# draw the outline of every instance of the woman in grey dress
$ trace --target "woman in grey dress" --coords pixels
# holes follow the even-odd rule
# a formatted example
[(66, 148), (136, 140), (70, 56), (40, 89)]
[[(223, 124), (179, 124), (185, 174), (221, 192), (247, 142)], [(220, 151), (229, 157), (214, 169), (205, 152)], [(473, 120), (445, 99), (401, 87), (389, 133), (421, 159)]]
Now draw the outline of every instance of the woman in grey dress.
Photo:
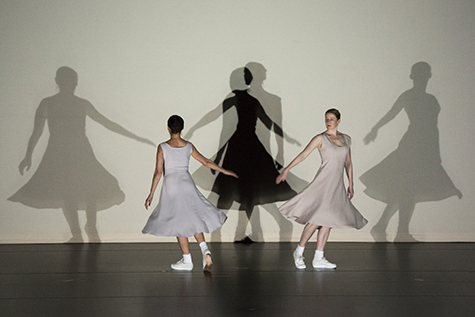
[(201, 155), (191, 143), (181, 138), (181, 132), (184, 126), (183, 118), (173, 114), (168, 120), (168, 130), (171, 138), (157, 147), (156, 165), (150, 192), (145, 202), (146, 210), (151, 205), (155, 191), (163, 173), (164, 177), (159, 203), (150, 216), (142, 232), (146, 234), (152, 234), (158, 236), (176, 236), (184, 257), (170, 266), (173, 270), (193, 270), (193, 265), (188, 243), (188, 237), (193, 236), (200, 245), (203, 257), (203, 268), (206, 272), (211, 269), (212, 263), (211, 254), (204, 238), (203, 232), (210, 233), (223, 225), (227, 218), (223, 212), (215, 208), (198, 190), (188, 171), (190, 155), (205, 166), (218, 171), (226, 175), (237, 177), (235, 173), (220, 167), (210, 160)]
[[(324, 248), (329, 236), (331, 228), (351, 227), (360, 229), (368, 222), (352, 204), (350, 200), (354, 196), (353, 181), (353, 175), (350, 146), (352, 141), (349, 136), (338, 131), (338, 126), (341, 120), (340, 112), (336, 109), (328, 109), (325, 114), (326, 131), (315, 136), (301, 153), (290, 163), (276, 179), (277, 184), (286, 179), (289, 170), (307, 158), (314, 149), (318, 148), (322, 159), (321, 165), (313, 181), (298, 194), (280, 207), (280, 211), (287, 217), (293, 219), (298, 223), (305, 225), (298, 246), (293, 254), (296, 267), (300, 269), (306, 268), (303, 255), (306, 244), (318, 228), (317, 241), (317, 248), (312, 264), (314, 268), (336, 268), (336, 264), (330, 262), (324, 258)], [(345, 168), (349, 186), (346, 191), (343, 177)]]

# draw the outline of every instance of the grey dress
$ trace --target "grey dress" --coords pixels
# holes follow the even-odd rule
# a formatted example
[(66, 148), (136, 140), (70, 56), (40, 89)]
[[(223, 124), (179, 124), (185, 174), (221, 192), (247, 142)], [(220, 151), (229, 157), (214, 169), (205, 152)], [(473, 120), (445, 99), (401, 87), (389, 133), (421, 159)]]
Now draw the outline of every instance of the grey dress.
[(294, 220), (298, 223), (303, 224), (309, 223), (332, 228), (349, 227), (360, 229), (366, 225), (367, 221), (353, 205), (347, 195), (344, 182), (344, 168), (345, 160), (351, 144), (351, 138), (347, 135), (343, 133), (344, 141), (344, 146), (338, 146), (334, 144), (326, 133), (321, 133), (322, 141), (322, 145), (319, 151), (322, 162), (320, 167), (313, 181), (297, 195), (284, 204), (279, 208), (283, 215)]
[(188, 142), (185, 147), (175, 148), (170, 146), (165, 142), (158, 145), (162, 148), (164, 159), (164, 174), (159, 203), (150, 216), (142, 232), (145, 234), (152, 234), (158, 236), (166, 236), (189, 237), (202, 232), (210, 233), (223, 225), (227, 218), (223, 212), (215, 208), (198, 190), (188, 170), (189, 162), (192, 151), (192, 145)]

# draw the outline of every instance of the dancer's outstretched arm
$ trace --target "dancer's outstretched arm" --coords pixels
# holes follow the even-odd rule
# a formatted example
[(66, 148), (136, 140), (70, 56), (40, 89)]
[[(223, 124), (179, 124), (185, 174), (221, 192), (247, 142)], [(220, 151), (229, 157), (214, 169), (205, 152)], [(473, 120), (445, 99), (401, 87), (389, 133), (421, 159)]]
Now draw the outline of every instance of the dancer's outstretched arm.
[(320, 135), (318, 135), (313, 138), (312, 139), (301, 153), (294, 158), (291, 162), (276, 179), (276, 184), (278, 184), (286, 179), (287, 175), (291, 168), (295, 167), (297, 165), (306, 159), (315, 148), (320, 147), (321, 147), (322, 143), (322, 140)]
[(224, 169), (211, 160), (205, 157), (197, 151), (193, 144), (192, 157), (195, 159), (205, 166), (220, 172), (226, 175), (232, 176), (236, 178), (238, 178), (238, 177), (234, 172)]

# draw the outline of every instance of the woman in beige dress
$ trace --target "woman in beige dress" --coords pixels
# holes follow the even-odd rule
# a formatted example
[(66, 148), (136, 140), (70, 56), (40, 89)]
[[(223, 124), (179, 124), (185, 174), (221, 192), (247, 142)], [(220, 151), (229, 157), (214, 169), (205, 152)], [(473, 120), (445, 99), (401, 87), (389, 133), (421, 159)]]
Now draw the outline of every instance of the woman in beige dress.
[[(303, 254), (306, 244), (318, 228), (317, 241), (317, 247), (312, 264), (314, 268), (336, 268), (336, 264), (329, 262), (324, 256), (324, 248), (332, 228), (350, 227), (360, 229), (366, 225), (367, 221), (352, 204), (350, 200), (354, 196), (353, 181), (353, 175), (350, 146), (352, 141), (349, 136), (338, 131), (338, 126), (341, 120), (340, 112), (336, 109), (328, 109), (325, 114), (326, 131), (315, 136), (301, 153), (290, 163), (276, 179), (276, 184), (285, 180), (290, 169), (306, 159), (315, 148), (319, 149), (322, 163), (313, 181), (298, 194), (280, 207), (280, 211), (287, 217), (293, 219), (298, 223), (305, 225), (298, 246), (293, 254), (296, 267), (300, 269), (306, 269)], [(344, 177), (345, 169), (349, 185), (345, 191)]]

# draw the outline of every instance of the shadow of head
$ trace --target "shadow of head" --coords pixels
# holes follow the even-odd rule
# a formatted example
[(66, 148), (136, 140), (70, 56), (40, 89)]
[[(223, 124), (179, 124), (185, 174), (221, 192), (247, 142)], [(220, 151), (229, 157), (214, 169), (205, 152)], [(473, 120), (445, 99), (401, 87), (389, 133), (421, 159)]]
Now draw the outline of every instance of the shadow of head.
[(253, 77), (251, 73), (248, 68), (243, 67), (241, 67), (236, 69), (231, 73), (230, 78), (230, 87), (232, 91), (236, 91), (237, 90), (241, 91), (246, 90), (250, 87), (249, 86), (253, 79)]
[(72, 69), (72, 68), (65, 66), (59, 68), (56, 72), (56, 74), (55, 81), (61, 91), (70, 92), (74, 91), (77, 86), (78, 82), (78, 76), (77, 72)]
[(412, 66), (411, 71), (410, 78), (415, 81), (428, 81), (431, 77), (432, 76), (431, 71), (431, 66), (427, 63), (422, 61), (417, 63), (416, 63)]

